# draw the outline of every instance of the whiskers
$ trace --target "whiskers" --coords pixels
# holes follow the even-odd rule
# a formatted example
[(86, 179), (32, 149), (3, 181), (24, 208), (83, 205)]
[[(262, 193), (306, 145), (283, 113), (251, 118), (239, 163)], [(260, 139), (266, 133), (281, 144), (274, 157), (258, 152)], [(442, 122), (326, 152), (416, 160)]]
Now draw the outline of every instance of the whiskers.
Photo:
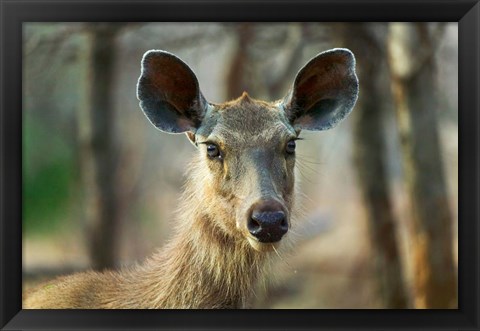
[(282, 257), (276, 248), (274, 244), (271, 244), (271, 246), (282, 263), (284, 263), (288, 268), (293, 269), (293, 268), (288, 262), (285, 258)]
[(322, 173), (320, 172), (321, 166), (326, 163), (321, 162), (317, 162), (304, 155), (302, 155), (297, 153), (296, 158), (296, 168), (302, 177), (302, 179), (309, 183), (317, 185), (318, 181), (312, 179), (312, 177), (315, 178), (322, 176)]
[(317, 161), (313, 158), (304, 154), (296, 153), (296, 159), (309, 164), (318, 165), (325, 165), (325, 162)]
[(281, 257), (281, 256), (278, 251), (275, 247), (276, 246), (272, 243), (273, 244), (270, 244), (273, 249), (278, 257), (284, 262), (286, 261)]
[[(302, 192), (297, 192), (296, 194), (301, 197), (302, 200), (306, 200), (313, 205), (315, 205), (319, 203), (315, 201), (310, 197), (310, 196)], [(303, 205), (302, 203), (299, 207), (299, 211), (298, 211), (304, 219), (307, 215), (307, 211)]]
[(289, 228), (288, 232), (293, 235), (297, 237), (299, 237), (302, 235), (294, 230), (290, 229)]

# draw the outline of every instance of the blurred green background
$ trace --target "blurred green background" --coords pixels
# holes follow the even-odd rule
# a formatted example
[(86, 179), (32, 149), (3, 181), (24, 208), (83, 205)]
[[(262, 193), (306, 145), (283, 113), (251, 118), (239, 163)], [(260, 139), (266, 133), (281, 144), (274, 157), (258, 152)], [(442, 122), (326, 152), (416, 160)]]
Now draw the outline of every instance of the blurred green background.
[[(295, 229), (297, 244), (292, 251), (283, 253), (271, 275), (271, 285), (259, 293), (253, 306), (268, 308), (456, 308), (458, 184), (458, 27), (455, 23), (127, 23), (28, 23), (23, 26), (23, 258), (24, 290), (47, 278), (76, 271), (127, 266), (143, 259), (168, 240), (171, 223), (184, 179), (184, 171), (195, 150), (184, 135), (169, 135), (156, 130), (141, 113), (135, 93), (142, 55), (149, 49), (162, 49), (174, 53), (191, 66), (198, 78), (202, 92), (210, 102), (223, 102), (239, 96), (245, 90), (254, 98), (276, 100), (286, 94), (298, 70), (311, 58), (320, 52), (335, 47), (348, 47), (355, 53), (360, 81), (360, 99), (352, 115), (333, 130), (302, 134), (306, 139), (299, 144), (297, 175), (306, 220)], [(421, 280), (419, 275), (430, 270), (441, 271), (445, 278)], [(420, 238), (427, 238), (428, 253), (421, 253)], [(437, 266), (435, 253), (445, 257), (447, 262)], [(443, 298), (431, 294), (439, 291), (446, 293)]]

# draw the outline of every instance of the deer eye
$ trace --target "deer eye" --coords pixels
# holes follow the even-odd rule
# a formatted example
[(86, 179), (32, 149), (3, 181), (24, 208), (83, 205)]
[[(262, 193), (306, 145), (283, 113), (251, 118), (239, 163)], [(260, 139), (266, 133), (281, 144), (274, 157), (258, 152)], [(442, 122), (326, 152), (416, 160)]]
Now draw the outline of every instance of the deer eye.
[(221, 156), (219, 148), (214, 144), (208, 144), (207, 147), (207, 155), (212, 158), (220, 158)]
[(296, 144), (295, 140), (291, 140), (287, 143), (286, 148), (286, 152), (289, 154), (293, 154), (295, 152)]

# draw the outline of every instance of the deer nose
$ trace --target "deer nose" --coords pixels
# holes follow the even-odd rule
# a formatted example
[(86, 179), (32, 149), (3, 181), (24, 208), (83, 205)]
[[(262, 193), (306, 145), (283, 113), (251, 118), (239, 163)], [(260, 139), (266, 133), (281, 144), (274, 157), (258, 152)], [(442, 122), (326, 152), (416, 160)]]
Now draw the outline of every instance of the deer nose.
[(247, 227), (250, 233), (262, 243), (270, 243), (279, 241), (288, 230), (288, 223), (287, 218), (280, 204), (276, 202), (264, 202), (253, 206), (248, 222)]

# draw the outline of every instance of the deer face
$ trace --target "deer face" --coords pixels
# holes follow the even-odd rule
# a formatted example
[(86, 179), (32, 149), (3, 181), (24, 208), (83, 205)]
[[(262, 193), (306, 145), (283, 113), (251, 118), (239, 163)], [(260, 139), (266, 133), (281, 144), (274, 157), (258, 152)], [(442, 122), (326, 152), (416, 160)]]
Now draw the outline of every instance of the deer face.
[(205, 187), (210, 188), (210, 200), (219, 208), (223, 207), (222, 218), (221, 227), (228, 231), (233, 229), (240, 236), (248, 239), (255, 248), (272, 246), (263, 244), (278, 242), (289, 228), (289, 216), (292, 205), (292, 198), (294, 182), (295, 144), (297, 133), (277, 106), (250, 99), (246, 93), (242, 97), (226, 104), (213, 106), (207, 111), (203, 124), (195, 134), (194, 141), (199, 147), (202, 163), (207, 170)]
[(207, 102), (200, 91), (196, 76), (186, 64), (172, 54), (162, 51), (150, 51), (145, 54), (142, 63), (142, 74), (139, 80), (137, 93), (141, 107), (148, 118), (158, 129), (171, 133), (185, 133), (199, 151), (199, 166), (202, 170), (202, 187), (208, 200), (204, 210), (209, 214), (219, 216), (211, 218), (217, 227), (236, 240), (246, 240), (257, 251), (267, 251), (281, 240), (291, 226), (290, 215), (293, 205), (295, 153), (296, 141), (301, 130), (324, 130), (333, 127), (351, 111), (356, 101), (358, 90), (358, 81), (354, 71), (355, 61), (352, 53), (345, 49), (334, 49), (318, 55), (300, 70), (288, 95), (282, 100), (272, 103), (254, 100), (245, 93), (238, 99), (222, 104), (214, 104)]

